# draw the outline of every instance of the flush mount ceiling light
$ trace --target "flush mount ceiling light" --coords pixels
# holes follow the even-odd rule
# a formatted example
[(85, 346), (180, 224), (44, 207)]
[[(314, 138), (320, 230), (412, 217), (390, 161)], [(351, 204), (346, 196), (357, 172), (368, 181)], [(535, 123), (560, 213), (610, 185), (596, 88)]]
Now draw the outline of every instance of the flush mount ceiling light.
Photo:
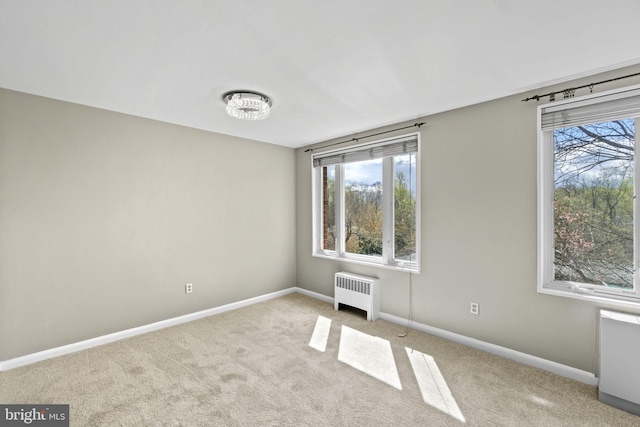
[(230, 116), (238, 119), (249, 120), (260, 120), (268, 118), (270, 114), (270, 109), (272, 105), (270, 98), (262, 94), (256, 92), (242, 91), (231, 91), (223, 94), (223, 100), (227, 105), (226, 110)]

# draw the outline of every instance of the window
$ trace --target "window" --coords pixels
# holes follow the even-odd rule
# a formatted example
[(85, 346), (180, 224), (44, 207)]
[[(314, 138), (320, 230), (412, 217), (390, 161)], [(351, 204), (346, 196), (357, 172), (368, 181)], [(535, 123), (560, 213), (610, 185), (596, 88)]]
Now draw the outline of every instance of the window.
[(636, 190), (638, 186), (638, 178), (635, 173), (635, 162), (638, 138), (636, 132), (640, 124), (640, 86), (562, 101), (538, 107), (539, 134), (538, 139), (538, 288), (540, 292), (586, 299), (604, 300), (623, 306), (637, 306), (640, 302), (638, 275), (639, 237)]
[(419, 133), (357, 146), (342, 150), (321, 153), (313, 155), (314, 191), (314, 255), (356, 262), (382, 265), (391, 268), (419, 271), (419, 163), (418, 159)]

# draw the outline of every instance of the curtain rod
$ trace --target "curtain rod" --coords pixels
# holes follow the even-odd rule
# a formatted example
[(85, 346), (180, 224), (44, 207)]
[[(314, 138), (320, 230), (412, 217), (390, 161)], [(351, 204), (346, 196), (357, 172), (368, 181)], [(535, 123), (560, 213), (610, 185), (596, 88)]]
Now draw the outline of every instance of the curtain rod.
[(588, 87), (592, 93), (594, 86), (615, 81), (632, 77), (640, 75), (640, 72), (636, 73), (614, 78), (584, 85), (565, 89), (556, 91), (541, 95), (535, 95), (522, 100), (522, 102), (527, 102), (531, 100), (539, 101), (542, 97), (549, 97), (549, 101), (555, 101), (555, 95), (562, 93), (564, 96), (564, 98), (569, 98), (574, 96), (576, 90), (586, 88)]
[(307, 149), (303, 152), (312, 152), (315, 150), (343, 144), (355, 141), (359, 141), (360, 139), (364, 139), (384, 134), (414, 127), (418, 127), (419, 128), (427, 122), (421, 122), (419, 123), (415, 123), (412, 125), (381, 132), (357, 138), (355, 137), (349, 140), (334, 143), (312, 149)]

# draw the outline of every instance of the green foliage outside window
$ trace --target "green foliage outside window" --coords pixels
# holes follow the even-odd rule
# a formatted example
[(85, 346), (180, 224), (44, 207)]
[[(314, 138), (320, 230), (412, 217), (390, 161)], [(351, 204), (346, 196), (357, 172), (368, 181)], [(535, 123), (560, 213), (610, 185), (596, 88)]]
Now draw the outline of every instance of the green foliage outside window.
[(633, 289), (634, 249), (634, 164), (633, 160), (634, 146), (634, 119), (625, 119), (602, 123), (584, 125), (556, 130), (554, 134), (555, 144), (554, 168), (555, 180), (554, 205), (554, 263), (555, 279), (616, 288)]

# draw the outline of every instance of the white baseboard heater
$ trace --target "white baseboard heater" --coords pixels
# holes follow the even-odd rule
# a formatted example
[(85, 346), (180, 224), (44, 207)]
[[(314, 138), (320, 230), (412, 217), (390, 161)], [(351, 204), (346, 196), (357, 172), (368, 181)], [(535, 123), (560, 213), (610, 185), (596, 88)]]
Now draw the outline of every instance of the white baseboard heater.
[(379, 279), (345, 272), (340, 272), (335, 274), (335, 286), (334, 309), (338, 311), (340, 303), (366, 311), (368, 321), (373, 321), (378, 318), (379, 310)]
[(600, 310), (600, 352), (599, 399), (603, 402), (640, 416), (640, 366), (638, 362), (640, 355), (640, 316), (630, 314)]

